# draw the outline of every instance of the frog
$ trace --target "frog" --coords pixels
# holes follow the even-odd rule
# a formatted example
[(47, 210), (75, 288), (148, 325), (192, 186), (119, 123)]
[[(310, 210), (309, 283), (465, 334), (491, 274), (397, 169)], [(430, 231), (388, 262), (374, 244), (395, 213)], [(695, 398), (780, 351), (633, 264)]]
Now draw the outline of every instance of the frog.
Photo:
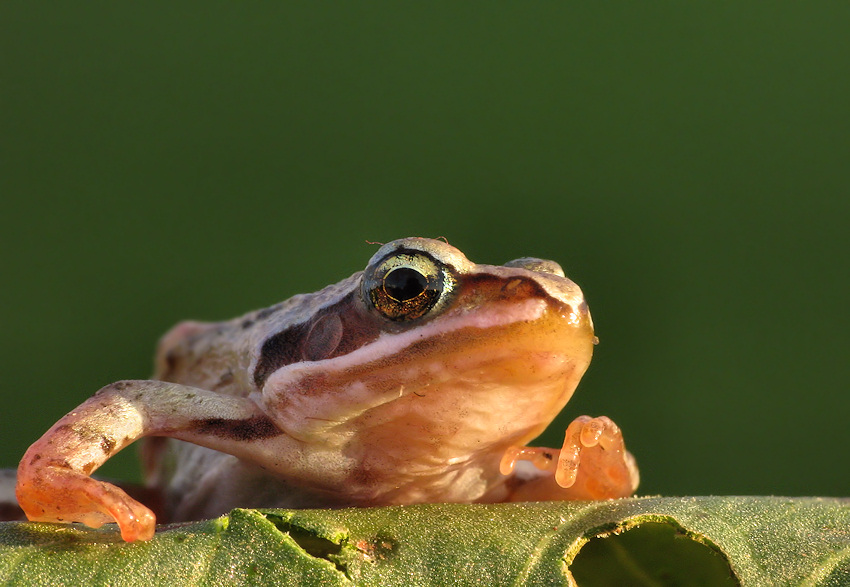
[[(608, 417), (579, 416), (568, 425), (560, 449), (529, 446), (565, 407), (590, 363), (597, 338), (584, 294), (556, 262), (527, 256), (501, 265), (476, 264), (445, 240), (409, 237), (382, 244), (361, 271), (335, 284), (223, 322), (182, 321), (159, 340), (152, 379), (121, 381), (107, 385), (59, 420), (25, 452), (17, 471), (16, 499), (30, 521), (80, 523), (94, 528), (116, 522), (123, 541), (150, 540), (158, 523), (219, 517), (236, 507), (332, 508), (390, 506), (423, 503), (490, 503), (560, 500), (606, 500), (633, 495), (640, 477), (634, 457), (626, 450), (621, 429)], [(148, 495), (155, 495), (149, 508), (117, 485), (91, 476), (108, 459), (138, 439)]]

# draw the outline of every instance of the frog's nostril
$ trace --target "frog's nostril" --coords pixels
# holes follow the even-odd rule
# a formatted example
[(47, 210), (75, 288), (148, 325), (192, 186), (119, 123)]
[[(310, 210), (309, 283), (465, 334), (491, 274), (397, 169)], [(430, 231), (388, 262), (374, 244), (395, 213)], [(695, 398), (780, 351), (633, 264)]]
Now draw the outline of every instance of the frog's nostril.
[(507, 282), (502, 288), (502, 293), (509, 295), (513, 295), (517, 290), (523, 281), (517, 277), (516, 279), (512, 279)]
[(546, 273), (556, 275), (561, 277), (565, 277), (565, 273), (562, 267), (557, 262), (549, 260), (532, 257), (524, 257), (504, 263), (506, 267), (517, 267), (540, 273)]

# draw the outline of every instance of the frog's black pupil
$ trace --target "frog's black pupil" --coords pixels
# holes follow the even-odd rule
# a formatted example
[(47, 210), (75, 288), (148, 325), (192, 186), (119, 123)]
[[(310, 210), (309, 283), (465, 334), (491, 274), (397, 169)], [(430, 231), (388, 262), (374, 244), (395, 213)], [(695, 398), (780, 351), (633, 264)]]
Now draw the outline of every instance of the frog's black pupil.
[(386, 275), (384, 279), (384, 290), (389, 296), (398, 301), (406, 301), (414, 298), (421, 294), (426, 288), (428, 283), (426, 277), (414, 269), (408, 268), (399, 268), (393, 270)]

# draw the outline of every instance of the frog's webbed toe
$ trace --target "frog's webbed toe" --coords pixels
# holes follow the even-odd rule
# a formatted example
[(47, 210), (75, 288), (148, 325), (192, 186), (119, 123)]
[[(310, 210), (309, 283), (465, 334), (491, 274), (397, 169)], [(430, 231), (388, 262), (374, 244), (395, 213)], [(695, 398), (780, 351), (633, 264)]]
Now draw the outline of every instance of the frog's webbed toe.
[(538, 447), (510, 447), (502, 459), (500, 470), (504, 474), (510, 474), (519, 460), (529, 461), (543, 474), (519, 482), (511, 495), (511, 501), (534, 500), (605, 499), (629, 496), (635, 492), (639, 482), (639, 474), (634, 458), (625, 448), (622, 433), (615, 423), (605, 416), (594, 418), (582, 416), (573, 421), (567, 429), (563, 446), (560, 450)]

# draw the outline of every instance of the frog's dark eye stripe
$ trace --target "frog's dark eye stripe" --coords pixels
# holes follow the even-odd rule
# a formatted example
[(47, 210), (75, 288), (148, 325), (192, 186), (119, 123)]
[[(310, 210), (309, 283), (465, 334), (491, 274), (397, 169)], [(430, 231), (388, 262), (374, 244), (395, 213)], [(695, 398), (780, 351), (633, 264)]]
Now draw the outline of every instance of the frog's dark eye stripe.
[(253, 374), (254, 384), (261, 389), (270, 374), (284, 366), (302, 361), (313, 361), (336, 357), (346, 354), (377, 338), (381, 330), (379, 322), (374, 316), (354, 308), (360, 303), (358, 298), (354, 293), (350, 293), (337, 302), (325, 308), (307, 321), (296, 324), (267, 338), (263, 343)]
[(366, 269), (362, 284), (362, 295), (381, 316), (395, 322), (405, 322), (424, 317), (443, 305), (455, 284), (455, 280), (448, 268), (424, 252), (410, 249), (400, 249), (389, 254)]

